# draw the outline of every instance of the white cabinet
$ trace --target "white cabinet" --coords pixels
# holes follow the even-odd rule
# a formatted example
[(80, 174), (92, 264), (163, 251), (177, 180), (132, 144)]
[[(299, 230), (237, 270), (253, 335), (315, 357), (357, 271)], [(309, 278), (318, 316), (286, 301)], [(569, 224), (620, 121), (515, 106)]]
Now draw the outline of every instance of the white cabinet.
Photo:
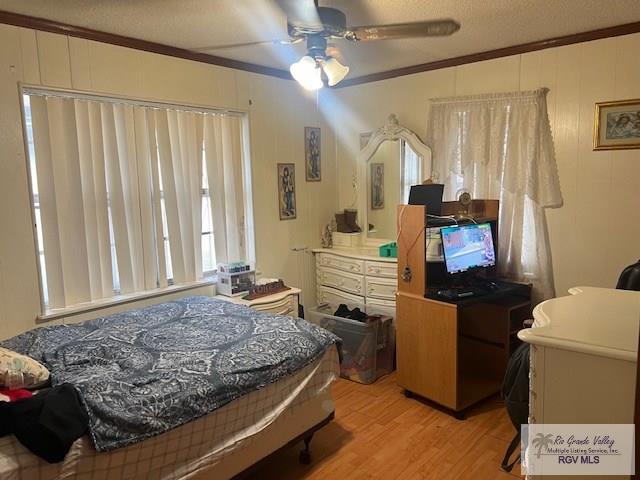
[(397, 288), (397, 260), (393, 258), (377, 257), (369, 255), (356, 248), (341, 248), (313, 250), (316, 256), (317, 303), (327, 303), (334, 308), (343, 303), (352, 309), (357, 307), (366, 312), (389, 315), (395, 318), (395, 295)]
[[(532, 328), (519, 331), (518, 337), (531, 345), (530, 362), (529, 424), (586, 424), (634, 423), (635, 388), (638, 327), (640, 316), (640, 292), (587, 287), (580, 287), (569, 290), (572, 295), (549, 300), (538, 305), (534, 310), (534, 323)], [(528, 478), (545, 478), (540, 476)]]

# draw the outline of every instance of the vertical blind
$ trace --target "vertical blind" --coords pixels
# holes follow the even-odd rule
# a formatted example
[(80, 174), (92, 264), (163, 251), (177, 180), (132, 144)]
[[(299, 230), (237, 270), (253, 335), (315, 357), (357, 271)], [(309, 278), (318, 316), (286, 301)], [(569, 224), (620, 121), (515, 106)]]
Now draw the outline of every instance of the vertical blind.
[[(239, 116), (53, 95), (29, 93), (34, 142), (36, 186), (39, 200), (49, 308), (57, 308), (114, 296), (115, 290), (123, 294), (164, 287), (168, 285), (167, 264), (170, 260), (174, 284), (196, 281), (203, 277), (202, 246), (202, 193), (208, 189), (217, 261), (246, 259), (244, 183), (243, 124)], [(203, 173), (207, 174), (208, 185), (203, 185)]]

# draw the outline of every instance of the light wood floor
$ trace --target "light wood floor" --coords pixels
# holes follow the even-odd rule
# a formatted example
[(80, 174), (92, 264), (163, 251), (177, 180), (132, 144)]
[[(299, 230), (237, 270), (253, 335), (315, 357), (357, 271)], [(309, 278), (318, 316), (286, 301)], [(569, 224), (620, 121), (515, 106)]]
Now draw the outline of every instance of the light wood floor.
[(514, 467), (514, 475), (502, 472), (499, 466), (506, 448), (515, 432), (498, 397), (483, 402), (469, 411), (465, 420), (458, 420), (420, 400), (405, 398), (392, 373), (371, 385), (362, 385), (343, 379), (337, 380), (332, 387), (336, 408), (336, 420), (316, 433), (311, 444), (312, 464), (304, 467), (297, 462), (300, 445), (277, 454), (248, 478), (253, 480), (324, 479), (336, 480), (347, 479), (436, 479), (513, 480), (519, 477), (519, 464)]

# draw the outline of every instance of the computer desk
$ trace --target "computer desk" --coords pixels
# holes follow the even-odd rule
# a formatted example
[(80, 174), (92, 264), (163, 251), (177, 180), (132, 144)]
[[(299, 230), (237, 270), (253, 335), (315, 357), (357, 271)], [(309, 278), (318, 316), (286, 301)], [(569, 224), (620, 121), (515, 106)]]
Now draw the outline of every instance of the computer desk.
[[(488, 294), (455, 300), (438, 298), (433, 288), (427, 288), (424, 248), (409, 248), (413, 240), (425, 227), (423, 206), (406, 206), (403, 216), (403, 238), (399, 238), (397, 311), (396, 326), (397, 380), (407, 396), (419, 396), (441, 405), (457, 416), (462, 416), (468, 407), (499, 392), (509, 357), (518, 344), (517, 334), (525, 320), (531, 318), (531, 285), (500, 281), (500, 288)], [(401, 280), (401, 272), (408, 263), (412, 271), (411, 280)], [(416, 245), (425, 244), (419, 237)], [(497, 200), (493, 207), (497, 217)], [(487, 212), (480, 212), (486, 217)]]

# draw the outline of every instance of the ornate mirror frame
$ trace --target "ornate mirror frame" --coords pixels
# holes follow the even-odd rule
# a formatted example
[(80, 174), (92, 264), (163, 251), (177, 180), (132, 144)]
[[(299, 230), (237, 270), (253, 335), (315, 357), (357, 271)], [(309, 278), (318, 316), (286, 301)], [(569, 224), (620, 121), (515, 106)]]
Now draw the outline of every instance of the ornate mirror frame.
[(409, 144), (422, 160), (422, 170), (424, 179), (430, 178), (432, 173), (432, 153), (430, 148), (422, 142), (415, 132), (401, 125), (395, 114), (390, 114), (384, 126), (374, 132), (366, 145), (359, 153), (357, 157), (358, 179), (358, 208), (363, 236), (363, 242), (367, 245), (379, 245), (396, 239), (388, 239), (368, 238), (368, 201), (367, 170), (369, 162), (383, 142), (402, 140)]

